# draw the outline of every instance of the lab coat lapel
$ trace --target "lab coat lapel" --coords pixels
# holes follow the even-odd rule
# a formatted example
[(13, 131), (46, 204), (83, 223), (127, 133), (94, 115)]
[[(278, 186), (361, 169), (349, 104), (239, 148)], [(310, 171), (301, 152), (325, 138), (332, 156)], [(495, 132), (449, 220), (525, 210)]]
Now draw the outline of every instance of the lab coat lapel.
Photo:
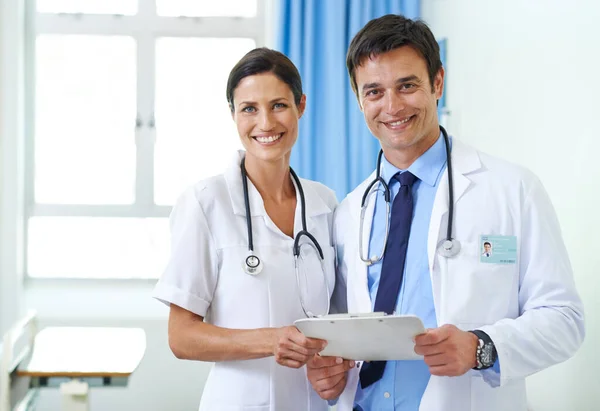
[[(434, 202), (430, 223), (428, 235), (428, 260), (430, 273), (433, 273), (434, 267), (435, 255), (438, 243), (446, 236), (447, 226), (441, 227), (442, 222), (449, 209), (449, 198), (448, 169), (446, 168), (439, 185)], [(456, 210), (456, 205), (471, 183), (470, 179), (465, 175), (481, 168), (481, 163), (477, 151), (463, 144), (454, 137), (452, 144), (452, 159), (454, 191), (454, 202)]]

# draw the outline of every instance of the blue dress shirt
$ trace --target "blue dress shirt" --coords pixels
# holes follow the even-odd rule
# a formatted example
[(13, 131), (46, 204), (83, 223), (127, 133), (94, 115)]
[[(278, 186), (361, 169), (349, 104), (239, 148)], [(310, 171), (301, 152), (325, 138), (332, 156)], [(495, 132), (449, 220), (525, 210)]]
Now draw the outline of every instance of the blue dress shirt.
[[(412, 190), (414, 208), (403, 278), (396, 307), (395, 314), (414, 314), (422, 319), (426, 328), (436, 328), (437, 326), (428, 262), (427, 242), (430, 219), (437, 189), (446, 165), (446, 156), (444, 138), (440, 137), (433, 146), (416, 160), (407, 170), (420, 179), (413, 185)], [(388, 361), (382, 379), (363, 390), (359, 383), (355, 398), (355, 408), (365, 410), (418, 411), (421, 399), (430, 378), (430, 372), (424, 361)], [(384, 239), (386, 227), (389, 223), (386, 219), (386, 208), (382, 192), (377, 194), (369, 243), (369, 255), (379, 253)], [(401, 185), (391, 177), (400, 171), (383, 157), (381, 175), (391, 188), (391, 204)], [(368, 268), (368, 283), (372, 305), (375, 301), (381, 272), (382, 260)]]

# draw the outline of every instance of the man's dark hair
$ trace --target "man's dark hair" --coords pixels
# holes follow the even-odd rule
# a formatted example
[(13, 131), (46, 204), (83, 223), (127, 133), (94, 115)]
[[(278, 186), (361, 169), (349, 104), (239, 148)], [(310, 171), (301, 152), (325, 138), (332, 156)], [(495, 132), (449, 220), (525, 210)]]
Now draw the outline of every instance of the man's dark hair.
[(363, 62), (365, 58), (371, 58), (407, 45), (418, 51), (426, 61), (429, 79), (433, 92), (434, 88), (434, 80), (436, 75), (442, 67), (440, 56), (439, 46), (433, 34), (427, 25), (422, 21), (409, 19), (401, 15), (388, 14), (379, 18), (371, 20), (355, 35), (349, 47), (346, 60), (348, 72), (353, 90), (358, 98), (358, 93), (355, 75), (355, 71)]
[(484, 242), (484, 246), (487, 245), (489, 245), (491, 248), (491, 243), (489, 242)]

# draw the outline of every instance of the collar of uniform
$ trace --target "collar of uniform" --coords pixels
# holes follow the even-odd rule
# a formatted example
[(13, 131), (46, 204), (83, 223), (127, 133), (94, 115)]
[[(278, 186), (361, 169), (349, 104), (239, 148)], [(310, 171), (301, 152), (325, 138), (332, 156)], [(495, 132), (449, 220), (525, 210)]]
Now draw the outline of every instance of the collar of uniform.
[[(243, 187), (240, 166), (241, 160), (246, 152), (240, 149), (236, 154), (230, 166), (225, 173), (225, 177), (234, 214), (246, 216)], [(306, 208), (305, 216), (312, 217), (329, 213), (333, 211), (319, 194), (309, 180), (300, 179), (304, 193)], [(250, 212), (251, 216), (262, 216), (266, 215), (263, 199), (258, 191), (251, 181), (248, 181), (248, 194), (250, 205)], [(300, 206), (300, 199), (299, 194), (297, 195), (298, 206)], [(294, 180), (292, 180), (298, 194), (298, 188)]]
[[(387, 160), (384, 155), (382, 161), (382, 176), (389, 186), (392, 178), (397, 172), (409, 171), (420, 180), (432, 187), (436, 185), (443, 171), (446, 164), (446, 150), (444, 140), (441, 133), (437, 140), (428, 150), (415, 160), (407, 170), (401, 170), (396, 167)], [(452, 138), (449, 137), (451, 148), (452, 146)]]
[[(242, 158), (246, 155), (244, 150), (238, 150), (235, 155), (230, 165), (224, 174), (234, 214), (239, 215), (246, 216), (243, 185), (240, 167)], [(250, 212), (251, 216), (264, 216), (266, 213), (261, 195), (249, 179), (248, 182), (248, 195), (250, 206)]]
[[(307, 217), (312, 217), (333, 212), (333, 209), (327, 204), (318, 191), (314, 187), (314, 182), (300, 178), (305, 199), (306, 212), (305, 213)], [(296, 192), (298, 193), (298, 187), (296, 185), (295, 181), (292, 179), (296, 188)], [(300, 202), (300, 198), (298, 194), (297, 199), (298, 203)]]

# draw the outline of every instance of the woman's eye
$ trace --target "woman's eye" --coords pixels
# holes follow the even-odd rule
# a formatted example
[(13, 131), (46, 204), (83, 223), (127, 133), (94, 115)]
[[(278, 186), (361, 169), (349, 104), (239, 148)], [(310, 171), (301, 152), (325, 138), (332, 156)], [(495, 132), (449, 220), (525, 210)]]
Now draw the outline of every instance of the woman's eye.
[(256, 111), (256, 109), (252, 106), (247, 106), (242, 109), (242, 111), (248, 113), (252, 113)]
[(284, 108), (288, 106), (287, 105), (283, 103), (275, 103), (273, 107), (276, 109), (280, 108)]

